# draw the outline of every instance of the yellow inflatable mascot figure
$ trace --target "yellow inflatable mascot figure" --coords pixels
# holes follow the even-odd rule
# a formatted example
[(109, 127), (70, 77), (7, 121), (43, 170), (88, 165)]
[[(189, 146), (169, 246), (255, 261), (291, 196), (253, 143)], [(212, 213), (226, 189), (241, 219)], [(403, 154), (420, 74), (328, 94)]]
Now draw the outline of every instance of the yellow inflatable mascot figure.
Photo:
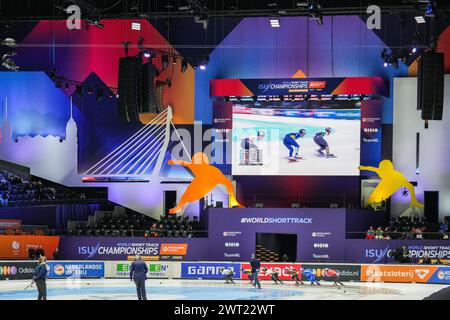
[(424, 207), (416, 198), (414, 188), (412, 184), (405, 177), (401, 172), (395, 170), (393, 165), (391, 161), (387, 160), (380, 161), (379, 168), (367, 166), (359, 166), (358, 169), (372, 171), (378, 174), (381, 179), (381, 181), (369, 197), (368, 202), (368, 206), (374, 203), (378, 203), (387, 199), (400, 188), (403, 187), (407, 188), (411, 197), (410, 207), (423, 208)]

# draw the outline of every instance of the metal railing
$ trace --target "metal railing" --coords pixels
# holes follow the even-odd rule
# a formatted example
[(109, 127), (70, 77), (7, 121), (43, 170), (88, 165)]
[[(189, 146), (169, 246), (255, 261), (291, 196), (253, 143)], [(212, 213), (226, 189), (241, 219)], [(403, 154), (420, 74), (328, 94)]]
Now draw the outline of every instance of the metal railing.
[(23, 225), (19, 226), (9, 227), (4, 227), (0, 228), (0, 236), (3, 235), (48, 235), (50, 234), (49, 227), (46, 225)]
[[(384, 232), (381, 238), (374, 233), (373, 238), (367, 240), (391, 240), (389, 239), (396, 240), (450, 240), (450, 232), (441, 232), (437, 231), (416, 233), (409, 231), (392, 231)], [(346, 239), (367, 239), (367, 231), (362, 231), (360, 232), (346, 232)]]

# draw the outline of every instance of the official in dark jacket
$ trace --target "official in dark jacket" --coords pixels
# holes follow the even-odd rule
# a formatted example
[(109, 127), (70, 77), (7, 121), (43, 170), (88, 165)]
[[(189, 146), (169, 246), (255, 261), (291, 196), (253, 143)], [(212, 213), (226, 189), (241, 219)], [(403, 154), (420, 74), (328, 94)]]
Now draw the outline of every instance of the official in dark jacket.
[(261, 288), (261, 287), (258, 276), (261, 266), (260, 261), (257, 259), (256, 258), (254, 254), (252, 254), (252, 260), (250, 261), (252, 278), (253, 278), (253, 286), (255, 287), (257, 286), (260, 290)]
[(47, 300), (46, 281), (47, 269), (46, 264), (46, 260), (47, 260), (45, 256), (41, 256), (38, 261), (38, 265), (35, 270), (33, 278), (33, 282), (36, 284), (38, 292), (38, 300)]
[(148, 268), (145, 262), (140, 259), (142, 258), (138, 255), (135, 256), (135, 261), (132, 262), (130, 272), (130, 280), (135, 282), (136, 287), (137, 291), (138, 300), (147, 300), (145, 285), (145, 281), (147, 277)]

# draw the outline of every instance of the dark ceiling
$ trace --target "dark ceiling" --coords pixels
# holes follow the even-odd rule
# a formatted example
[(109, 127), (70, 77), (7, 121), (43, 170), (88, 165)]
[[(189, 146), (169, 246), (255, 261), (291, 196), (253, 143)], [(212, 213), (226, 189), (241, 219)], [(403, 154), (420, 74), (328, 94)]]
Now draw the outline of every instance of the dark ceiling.
[[(288, 16), (305, 15), (310, 14), (305, 4), (311, 0), (194, 0), (56, 0), (0, 0), (0, 20), (25, 20), (60, 19), (67, 15), (62, 9), (71, 4), (78, 4), (85, 13), (95, 15), (101, 18), (123, 18), (139, 16), (155, 19), (190, 17), (203, 14), (209, 17), (234, 17), (282, 15)], [(321, 4), (323, 15), (364, 14), (368, 5), (375, 4), (381, 6), (383, 12), (392, 14), (405, 13), (423, 12), (425, 7), (423, 0), (355, 0), (316, 0), (312, 2)], [(450, 0), (436, 0), (436, 7), (440, 13), (445, 14), (450, 13)], [(179, 10), (183, 7), (191, 9)]]

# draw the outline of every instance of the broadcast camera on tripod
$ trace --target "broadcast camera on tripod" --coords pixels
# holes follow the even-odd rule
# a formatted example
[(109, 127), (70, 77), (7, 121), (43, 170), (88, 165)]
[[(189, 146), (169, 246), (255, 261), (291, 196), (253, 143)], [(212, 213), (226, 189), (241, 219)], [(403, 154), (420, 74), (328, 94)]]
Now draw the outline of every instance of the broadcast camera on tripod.
[(388, 252), (388, 257), (393, 257), (395, 260), (396, 261), (400, 263), (409, 263), (411, 262), (409, 250), (407, 246), (400, 246), (393, 250)]

